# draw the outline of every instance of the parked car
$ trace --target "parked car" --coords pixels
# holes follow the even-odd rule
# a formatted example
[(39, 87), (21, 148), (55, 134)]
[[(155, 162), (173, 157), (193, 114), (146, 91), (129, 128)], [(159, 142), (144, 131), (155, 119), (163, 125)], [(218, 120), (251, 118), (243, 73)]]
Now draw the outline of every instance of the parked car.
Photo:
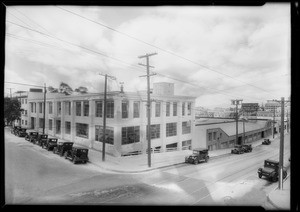
[(46, 142), (48, 137), (48, 135), (46, 134), (39, 134), (34, 140), (33, 142), (38, 145), (41, 146), (42, 146), (42, 143)]
[(197, 164), (200, 162), (207, 162), (209, 158), (208, 151), (208, 149), (204, 148), (196, 148), (195, 150), (194, 148), (192, 155), (188, 156), (185, 157), (185, 163), (192, 163), (196, 165)]
[(20, 137), (25, 137), (27, 135), (26, 130), (28, 129), (24, 128), (19, 128), (16, 133), (17, 136)]
[[(279, 163), (280, 162), (268, 159), (264, 161), (264, 167), (258, 169), (258, 177), (261, 178), (263, 176), (267, 177), (270, 181), (276, 182), (278, 180), (279, 176)], [(286, 168), (283, 168), (283, 179), (286, 178), (287, 174)]]
[(53, 153), (58, 154), (61, 156), (65, 155), (64, 154), (67, 150), (71, 150), (73, 145), (73, 142), (69, 142), (61, 141), (62, 142), (58, 142), (57, 144), (58, 145), (53, 148)]
[(69, 159), (70, 160), (75, 164), (78, 162), (86, 163), (89, 159), (88, 158), (88, 149), (83, 147), (78, 147), (73, 146), (72, 149), (65, 151), (64, 155), (65, 157), (65, 159)]
[(271, 143), (270, 139), (263, 139), (265, 140), (261, 143), (264, 145), (270, 145)]
[(236, 145), (235, 144), (234, 149), (231, 150), (231, 153), (234, 154), (243, 154), (245, 150), (243, 146), (241, 145)]
[(48, 150), (49, 151), (55, 149), (53, 148), (57, 146), (58, 139), (56, 138), (47, 138), (46, 142), (42, 142), (42, 148), (44, 148)]
[(27, 130), (25, 137), (25, 140), (29, 141), (29, 134), (30, 136), (33, 132), (36, 133), (37, 133), (37, 131), (31, 130)]
[(245, 150), (243, 151), (247, 153), (248, 152), (252, 152), (252, 145), (250, 144), (244, 144), (243, 143), (242, 148)]
[(21, 129), (21, 126), (14, 126), (11, 130), (11, 132), (12, 134), (17, 135), (19, 129)]
[(31, 142), (34, 142), (34, 138), (35, 139), (38, 137), (39, 133), (35, 131), (32, 131), (28, 133), (27, 139), (26, 139), (26, 135), (25, 137), (26, 141), (27, 140)]

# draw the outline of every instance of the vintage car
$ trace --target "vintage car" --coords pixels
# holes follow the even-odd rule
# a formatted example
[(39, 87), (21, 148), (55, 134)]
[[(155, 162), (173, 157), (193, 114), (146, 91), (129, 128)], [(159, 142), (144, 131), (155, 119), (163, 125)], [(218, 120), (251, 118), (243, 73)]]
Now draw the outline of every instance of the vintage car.
[(243, 143), (242, 148), (245, 150), (243, 151), (247, 153), (248, 152), (252, 152), (252, 145), (250, 144), (244, 144)]
[(17, 135), (19, 129), (21, 129), (21, 126), (14, 126), (11, 130), (11, 132), (12, 134)]
[(46, 142), (42, 142), (42, 148), (44, 148), (48, 150), (49, 151), (55, 149), (53, 148), (57, 146), (58, 139), (56, 138), (47, 138)]
[(270, 145), (271, 143), (270, 139), (263, 139), (265, 140), (261, 143), (264, 145)]
[[(263, 176), (267, 177), (270, 181), (276, 182), (278, 180), (279, 176), (279, 162), (277, 161), (267, 159), (267, 160), (264, 161), (264, 167), (258, 169), (258, 177), (261, 178)], [(287, 174), (286, 168), (283, 168), (283, 179), (286, 178)]]
[(64, 153), (65, 159), (69, 159), (70, 160), (75, 164), (78, 162), (86, 163), (89, 159), (88, 158), (88, 149), (83, 147), (73, 146), (72, 149), (68, 150)]
[(73, 142), (72, 142), (60, 141), (62, 142), (58, 142), (57, 144), (58, 145), (53, 148), (53, 153), (58, 154), (61, 156), (65, 155), (64, 154), (67, 150), (71, 150), (73, 145)]
[(196, 165), (197, 164), (200, 162), (207, 162), (209, 158), (208, 151), (208, 149), (204, 148), (196, 148), (195, 150), (194, 148), (192, 155), (186, 156), (185, 159), (185, 163), (192, 163)]
[(245, 150), (242, 145), (236, 145), (235, 144), (234, 149), (231, 150), (231, 154), (242, 154), (246, 151)]
[(31, 142), (33, 142), (35, 138), (36, 139), (38, 137), (39, 133), (36, 131), (30, 131), (30, 133), (29, 131), (25, 137), (25, 140), (27, 140)]
[(19, 128), (17, 132), (16, 133), (17, 136), (20, 137), (25, 137), (27, 135), (26, 130), (28, 129), (24, 128)]
[(48, 137), (48, 135), (46, 134), (39, 134), (34, 140), (33, 142), (38, 145), (41, 146), (42, 146), (42, 143), (46, 142)]

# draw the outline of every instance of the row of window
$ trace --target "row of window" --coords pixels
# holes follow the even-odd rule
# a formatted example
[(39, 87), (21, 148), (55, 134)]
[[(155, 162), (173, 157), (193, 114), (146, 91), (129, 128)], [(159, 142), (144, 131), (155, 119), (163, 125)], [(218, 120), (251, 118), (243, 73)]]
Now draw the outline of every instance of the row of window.
[[(89, 101), (75, 101), (75, 116), (89, 116)], [(107, 101), (106, 108), (106, 118), (114, 118), (114, 101), (109, 100), (111, 101)], [(103, 101), (95, 101), (95, 117), (103, 117)], [(122, 118), (129, 118), (129, 101), (122, 101)], [(140, 101), (133, 101), (133, 118), (140, 118)], [(161, 102), (155, 102), (155, 117), (161, 117)], [(71, 102), (65, 102), (65, 115), (71, 115)], [(170, 108), (171, 102), (166, 102), (166, 115), (168, 118), (171, 114)], [(62, 106), (62, 102), (57, 102), (57, 115), (61, 115)], [(173, 102), (173, 110), (172, 115), (177, 117), (177, 102)], [(49, 110), (49, 114), (53, 114), (53, 102), (48, 102)], [(191, 102), (187, 102), (187, 115), (191, 115)], [(31, 112), (36, 114), (36, 103), (30, 103), (31, 107)], [(43, 104), (41, 101), (39, 104), (39, 113), (43, 113)], [(182, 116), (185, 116), (185, 101), (182, 105)]]
[(216, 131), (214, 132), (209, 132), (208, 135), (208, 141), (210, 141), (220, 139), (222, 138), (222, 134), (220, 131), (218, 139), (217, 137), (217, 132)]
[[(140, 126), (131, 126), (129, 127), (122, 127), (122, 145), (140, 142)], [(82, 123), (76, 123), (75, 129), (77, 137), (82, 137), (88, 139), (89, 137), (89, 125)], [(177, 123), (166, 123), (166, 136), (168, 137), (177, 135)], [(107, 143), (113, 144), (114, 140), (114, 129), (111, 127), (106, 127), (106, 133), (105, 137)], [(151, 131), (150, 135), (152, 139), (160, 138), (160, 124), (151, 125)], [(99, 125), (95, 125), (95, 140), (102, 142), (103, 140), (103, 127)], [(186, 134), (191, 133), (191, 127), (189, 122), (182, 122), (182, 134)], [(71, 122), (65, 121), (65, 134), (71, 134)], [(56, 120), (56, 134), (61, 134), (61, 120)], [(53, 120), (49, 118), (49, 130), (53, 131)], [(39, 120), (39, 127), (43, 129), (43, 120), (41, 117)], [(146, 132), (148, 138), (148, 128)]]

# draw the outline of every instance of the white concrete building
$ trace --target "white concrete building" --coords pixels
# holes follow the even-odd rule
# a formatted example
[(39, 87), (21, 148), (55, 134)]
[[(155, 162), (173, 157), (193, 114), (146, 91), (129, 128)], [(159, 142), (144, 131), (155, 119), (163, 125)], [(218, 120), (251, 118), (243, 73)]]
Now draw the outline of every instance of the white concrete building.
[[(46, 99), (45, 128), (45, 133), (62, 139), (71, 141), (100, 150), (102, 150), (103, 104), (104, 94), (88, 94), (66, 95), (58, 93), (47, 93)], [(153, 85), (153, 92), (151, 96), (151, 148), (165, 151), (169, 148), (174, 148), (179, 150), (191, 147), (194, 128), (195, 112), (194, 114), (195, 97), (180, 96), (174, 95), (174, 85), (170, 83), (158, 83)], [(106, 152), (116, 156), (120, 156), (132, 152), (139, 151), (145, 154), (147, 147), (147, 96), (145, 92), (107, 92), (107, 99), (106, 130), (107, 137), (106, 146)], [(30, 128), (36, 129), (42, 132), (43, 126), (43, 93), (30, 93), (28, 97), (29, 111), (28, 109), (29, 124)]]

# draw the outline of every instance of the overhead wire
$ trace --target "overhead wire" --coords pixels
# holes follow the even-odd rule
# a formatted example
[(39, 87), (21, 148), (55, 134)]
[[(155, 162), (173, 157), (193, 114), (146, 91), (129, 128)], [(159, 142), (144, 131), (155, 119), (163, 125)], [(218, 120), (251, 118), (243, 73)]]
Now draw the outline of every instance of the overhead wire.
[(275, 95), (266, 90), (248, 83), (242, 81), (229, 75), (215, 70), (210, 67), (207, 66), (199, 63), (187, 58), (170, 51), (149, 43), (137, 38), (122, 32), (106, 25), (101, 23), (85, 17), (76, 13), (61, 7), (57, 6), (54, 7), (56, 7), (67, 12), (80, 17), (94, 23), (113, 31), (118, 33), (135, 40), (142, 43), (158, 49), (162, 51), (177, 57), (190, 62), (197, 65), (202, 67), (206, 69), (224, 76), (240, 82), (249, 86), (251, 86), (258, 89), (268, 93), (272, 95)]

